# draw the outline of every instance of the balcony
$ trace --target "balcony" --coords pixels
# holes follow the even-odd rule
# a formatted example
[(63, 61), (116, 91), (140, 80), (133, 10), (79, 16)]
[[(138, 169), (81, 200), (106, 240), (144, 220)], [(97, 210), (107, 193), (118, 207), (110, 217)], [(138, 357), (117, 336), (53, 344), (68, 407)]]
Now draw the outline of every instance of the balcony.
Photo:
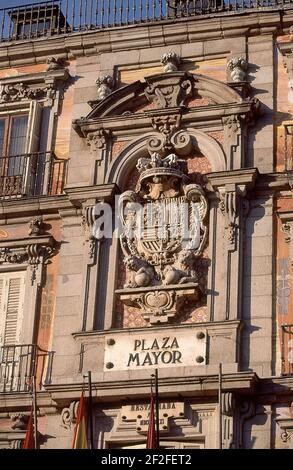
[(28, 393), (32, 391), (33, 377), (36, 377), (36, 391), (42, 390), (43, 386), (50, 383), (51, 379), (53, 352), (45, 351), (33, 344), (25, 344), (23, 345), (14, 345), (4, 346), (0, 348), (0, 393), (11, 393), (15, 392), (19, 393), (23, 392)]
[(145, 0), (50, 0), (43, 2), (23, 5), (23, 0), (18, 5), (0, 9), (0, 42), (18, 40), (36, 39), (40, 37), (75, 33), (108, 28), (155, 22), (177, 18), (191, 17), (205, 15), (229, 14), (268, 9), (284, 9), (293, 6), (293, 0)]
[(62, 194), (66, 175), (66, 160), (59, 159), (51, 152), (40, 152), (34, 153), (0, 158), (0, 199), (14, 199), (18, 197), (26, 197), (49, 196)]

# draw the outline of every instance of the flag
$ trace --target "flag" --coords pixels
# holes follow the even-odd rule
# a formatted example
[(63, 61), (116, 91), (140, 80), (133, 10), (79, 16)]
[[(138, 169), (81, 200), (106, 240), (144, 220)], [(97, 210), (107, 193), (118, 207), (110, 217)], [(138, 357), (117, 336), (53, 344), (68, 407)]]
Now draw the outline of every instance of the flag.
[(147, 436), (146, 449), (156, 449), (156, 441), (155, 422), (154, 404), (154, 400), (153, 393), (151, 393), (150, 411), (149, 418), (149, 423)]
[(86, 425), (85, 406), (85, 402), (83, 392), (82, 392), (79, 403), (78, 411), (77, 416), (77, 420), (75, 428), (74, 437), (72, 447), (74, 449), (87, 449), (87, 438)]
[(24, 440), (22, 446), (23, 449), (34, 449), (35, 447), (34, 437), (33, 420), (33, 410), (31, 410), (31, 412), (28, 423), (25, 439)]

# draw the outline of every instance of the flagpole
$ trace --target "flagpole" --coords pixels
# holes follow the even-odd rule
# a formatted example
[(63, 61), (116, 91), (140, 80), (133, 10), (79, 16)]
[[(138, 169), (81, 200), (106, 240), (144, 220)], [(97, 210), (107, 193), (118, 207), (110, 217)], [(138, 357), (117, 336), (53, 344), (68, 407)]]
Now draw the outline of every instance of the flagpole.
[(89, 410), (88, 415), (89, 415), (89, 419), (90, 437), (90, 443), (91, 449), (94, 449), (94, 445), (93, 428), (92, 409), (92, 386), (91, 375), (91, 371), (88, 371), (88, 381), (89, 399), (89, 407), (88, 405)]
[(219, 375), (218, 391), (219, 411), (219, 449), (222, 449), (222, 363), (219, 363)]
[(37, 416), (37, 401), (36, 382), (36, 376), (34, 371), (33, 380), (33, 407), (34, 425), (34, 441), (35, 449), (38, 449), (38, 435)]
[(159, 403), (158, 384), (158, 371), (159, 370), (155, 369), (155, 399), (156, 417), (156, 445), (158, 450), (160, 448), (160, 444), (159, 425)]

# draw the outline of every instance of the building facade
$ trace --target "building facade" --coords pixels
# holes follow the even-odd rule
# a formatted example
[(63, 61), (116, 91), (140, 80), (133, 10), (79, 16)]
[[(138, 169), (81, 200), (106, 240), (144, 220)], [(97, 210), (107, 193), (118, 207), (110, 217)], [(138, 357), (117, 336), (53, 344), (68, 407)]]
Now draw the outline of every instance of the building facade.
[(0, 9), (0, 168), (0, 448), (21, 448), (31, 409), (33, 384), (37, 389), (38, 441), (41, 449), (71, 448), (80, 392), (87, 389), (88, 371), (92, 377), (94, 448), (144, 448), (146, 440), (152, 375), (157, 368), (159, 377), (161, 447), (178, 449), (233, 448), (292, 448), (293, 444), (293, 284), (293, 91), (293, 2), (252, 2), (198, 1), (104, 2), (66, 0)]

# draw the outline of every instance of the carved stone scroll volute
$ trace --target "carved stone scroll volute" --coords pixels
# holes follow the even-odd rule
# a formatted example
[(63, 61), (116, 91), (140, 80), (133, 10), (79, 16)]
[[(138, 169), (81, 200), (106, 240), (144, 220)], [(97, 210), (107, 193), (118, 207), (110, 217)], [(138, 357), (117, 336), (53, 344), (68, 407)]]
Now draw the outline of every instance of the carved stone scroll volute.
[(119, 216), (124, 230), (121, 236), (121, 246), (123, 253), (127, 276), (124, 288), (116, 291), (124, 304), (137, 308), (150, 323), (164, 323), (176, 315), (183, 301), (187, 299), (197, 299), (201, 292), (197, 281), (196, 264), (197, 260), (202, 254), (207, 238), (207, 230), (206, 219), (208, 207), (203, 188), (196, 184), (191, 184), (184, 170), (185, 162), (179, 159), (176, 154), (170, 154), (163, 159), (158, 153), (153, 153), (150, 158), (139, 158), (137, 166), (140, 175), (136, 191), (126, 191), (120, 196), (119, 207)]
[(105, 174), (106, 163), (107, 153), (107, 145), (109, 141), (110, 131), (101, 128), (93, 132), (89, 132), (86, 137), (86, 141), (88, 146), (90, 147), (90, 151), (93, 158), (92, 163), (92, 168), (91, 172), (92, 178), (91, 184), (98, 184), (103, 182)]

